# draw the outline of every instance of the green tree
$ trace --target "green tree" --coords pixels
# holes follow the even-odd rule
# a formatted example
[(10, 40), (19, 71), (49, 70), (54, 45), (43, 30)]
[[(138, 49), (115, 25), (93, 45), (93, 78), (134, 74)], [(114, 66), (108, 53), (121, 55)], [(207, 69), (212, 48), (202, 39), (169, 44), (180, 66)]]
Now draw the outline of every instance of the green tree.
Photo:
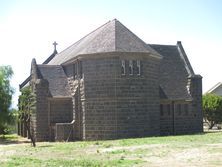
[(28, 134), (34, 147), (36, 146), (35, 141), (35, 139), (32, 133), (31, 132), (30, 124), (31, 116), (35, 111), (35, 109), (36, 99), (35, 94), (32, 93), (30, 86), (26, 86), (28, 87), (24, 87), (21, 91), (21, 95), (19, 97), (19, 119), (25, 126), (28, 132)]
[(209, 129), (212, 129), (214, 125), (218, 124), (222, 122), (222, 97), (214, 94), (207, 94), (203, 96), (203, 105), (204, 119), (208, 122), (209, 126)]
[(7, 129), (8, 125), (11, 121), (12, 119), (12, 115), (10, 112), (11, 101), (13, 93), (13, 89), (10, 85), (10, 80), (13, 74), (12, 68), (9, 66), (0, 66), (0, 134), (4, 134), (7, 133)]

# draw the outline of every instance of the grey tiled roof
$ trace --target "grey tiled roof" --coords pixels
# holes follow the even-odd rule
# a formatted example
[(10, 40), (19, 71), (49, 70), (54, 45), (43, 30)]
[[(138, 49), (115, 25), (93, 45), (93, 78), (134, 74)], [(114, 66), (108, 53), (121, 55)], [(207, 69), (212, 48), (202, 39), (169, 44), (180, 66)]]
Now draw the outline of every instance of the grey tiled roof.
[[(189, 64), (189, 62), (184, 62), (183, 55), (179, 51), (178, 45), (149, 45), (163, 56), (163, 58), (160, 65), (160, 84), (161, 90), (160, 95), (164, 94), (164, 98), (162, 95), (162, 98), (175, 99), (189, 99), (191, 98), (187, 90), (187, 77), (192, 74), (188, 74), (190, 73), (188, 72), (193, 70), (188, 68), (190, 67), (186, 67), (186, 64)], [(188, 60), (189, 59), (185, 60), (188, 61)]]
[(63, 63), (68, 61), (78, 55), (83, 54), (99, 53), (108, 52), (147, 52), (158, 56), (160, 55), (134, 34), (116, 19), (110, 21), (105, 24), (84, 37), (63, 51), (55, 56), (48, 64), (55, 65), (63, 64)]
[(40, 78), (45, 79), (49, 82), (49, 90), (51, 94), (53, 97), (58, 96), (70, 96), (70, 90), (66, 76), (63, 70), (62, 66), (56, 65), (37, 65), (38, 70)]

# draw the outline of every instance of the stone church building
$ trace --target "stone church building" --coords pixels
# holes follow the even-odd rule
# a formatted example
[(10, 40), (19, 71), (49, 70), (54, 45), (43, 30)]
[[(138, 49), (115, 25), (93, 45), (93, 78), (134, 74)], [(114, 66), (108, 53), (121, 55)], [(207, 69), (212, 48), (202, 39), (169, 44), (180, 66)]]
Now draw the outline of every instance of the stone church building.
[[(195, 133), (203, 131), (202, 98), (202, 77), (195, 74), (180, 41), (175, 45), (170, 45), (148, 44), (143, 41), (117, 20), (115, 19), (101, 26), (61, 52), (57, 54), (56, 47), (54, 52), (43, 64), (39, 64), (33, 59), (31, 66), (31, 74), (20, 86), (20, 90), (29, 84), (36, 95), (36, 110), (32, 115), (30, 123), (32, 132), (37, 141), (91, 140), (126, 138), (152, 136), (182, 134)], [(20, 124), (19, 133), (24, 130)]]

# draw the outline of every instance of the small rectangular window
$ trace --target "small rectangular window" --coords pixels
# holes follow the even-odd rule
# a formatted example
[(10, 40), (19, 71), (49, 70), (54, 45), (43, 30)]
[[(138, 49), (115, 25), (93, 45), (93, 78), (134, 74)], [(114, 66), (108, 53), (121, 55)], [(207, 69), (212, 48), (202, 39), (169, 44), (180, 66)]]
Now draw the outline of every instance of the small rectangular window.
[(140, 60), (137, 60), (137, 68), (136, 72), (137, 70), (137, 75), (141, 75), (141, 65)]
[(121, 74), (124, 75), (126, 74), (126, 71), (125, 66), (126, 68), (125, 64), (125, 60), (122, 60), (121, 63)]
[(129, 60), (129, 75), (133, 75), (133, 61), (131, 60)]
[(163, 116), (164, 114), (163, 108), (163, 104), (160, 104), (160, 115)]
[(167, 104), (167, 112), (170, 117), (171, 112), (171, 108), (170, 104)]
[(181, 115), (181, 104), (177, 104), (177, 111), (178, 115)]
[(184, 104), (184, 111), (186, 116), (187, 116), (189, 111), (189, 107), (188, 104)]

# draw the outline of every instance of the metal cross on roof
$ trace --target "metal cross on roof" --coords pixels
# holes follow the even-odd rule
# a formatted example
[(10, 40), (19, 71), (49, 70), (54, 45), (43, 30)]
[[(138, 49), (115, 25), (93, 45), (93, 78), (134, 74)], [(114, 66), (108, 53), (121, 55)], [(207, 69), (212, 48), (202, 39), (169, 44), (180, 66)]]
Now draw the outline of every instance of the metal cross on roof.
[(58, 45), (58, 43), (56, 43), (56, 40), (53, 44), (54, 46), (54, 50), (56, 50), (56, 45)]

